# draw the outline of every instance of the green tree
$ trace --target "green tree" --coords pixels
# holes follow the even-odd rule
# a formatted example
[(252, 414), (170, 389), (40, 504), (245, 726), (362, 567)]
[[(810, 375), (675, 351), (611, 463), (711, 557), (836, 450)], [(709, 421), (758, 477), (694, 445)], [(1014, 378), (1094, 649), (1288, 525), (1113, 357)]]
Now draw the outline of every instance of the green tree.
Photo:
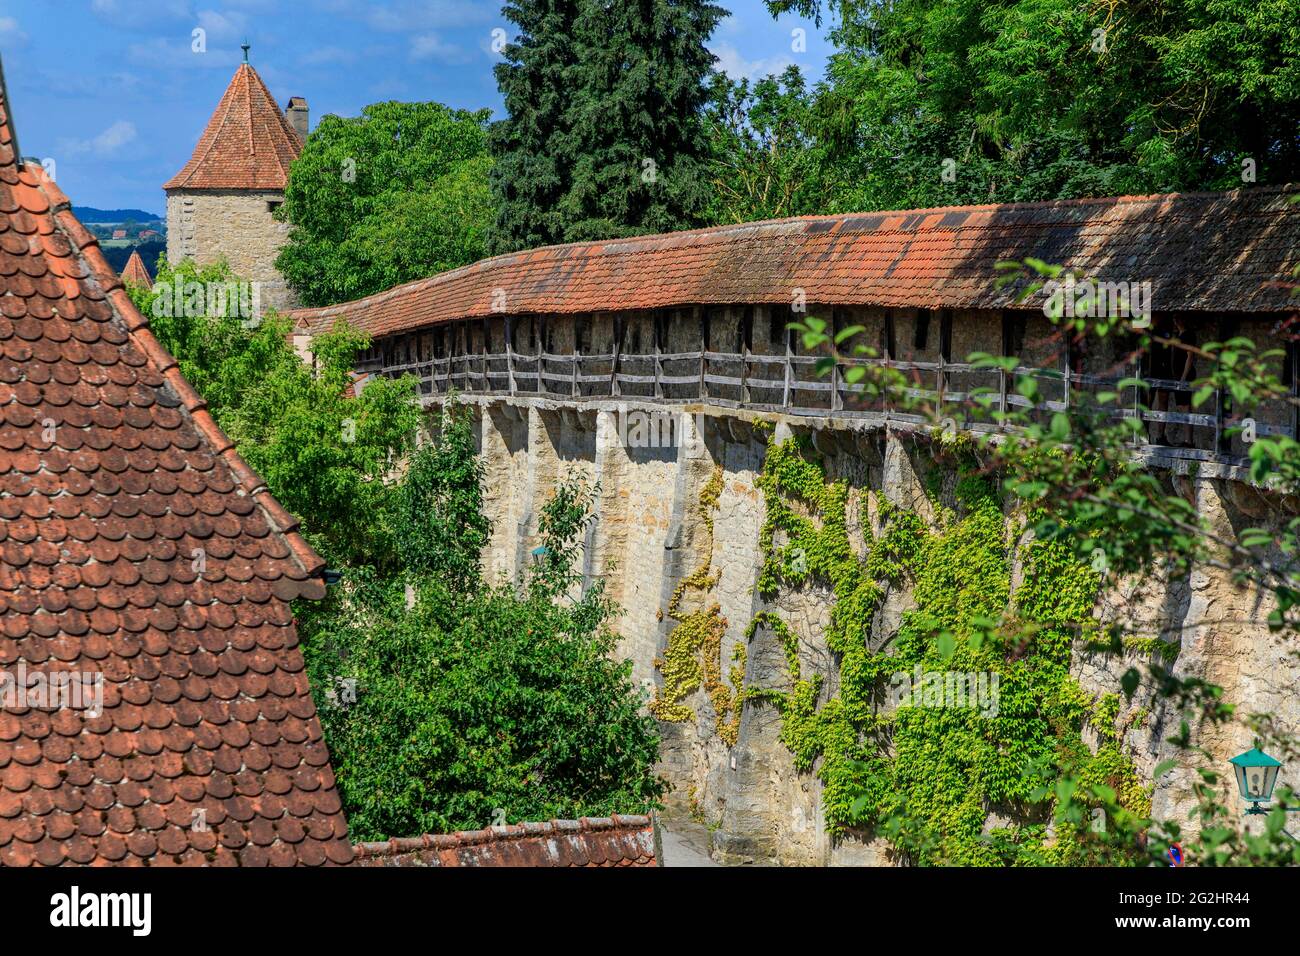
[[(562, 481), (541, 519), (546, 555), (559, 556), (538, 564), (522, 590), (509, 583), (485, 586), (475, 568), (457, 573), (433, 565), (387, 580), (366, 569), (353, 570), (322, 606), (305, 609), (302, 625), (309, 666), (353, 838), (366, 840), (485, 827), (494, 823), (645, 811), (655, 806), (663, 787), (652, 771), (658, 752), (658, 732), (630, 678), (630, 662), (613, 659), (616, 639), (607, 624), (614, 609), (598, 585), (573, 598), (571, 566), (565, 565), (590, 518), (589, 493), (570, 481)], [(471, 454), (453, 425), (441, 432), (448, 445), (425, 453), (445, 477), (459, 476), (465, 495), (477, 477)], [(445, 513), (446, 483), (426, 480), (431, 467), (408, 471), (405, 501)], [(479, 540), (479, 528), (450, 526), (440, 536), (456, 553), (468, 555)], [(398, 511), (399, 541), (424, 532), (428, 525), (415, 506)]]
[(162, 258), (153, 291), (130, 290), (161, 343), (176, 357), (184, 375), (207, 401), (212, 415), (276, 497), (291, 512), (301, 518), (308, 539), (328, 560), (384, 563), (393, 549), (381, 518), (388, 496), (382, 480), (395, 460), (410, 446), (421, 419), (413, 379), (375, 379), (358, 395), (353, 394), (352, 371), (355, 356), (368, 345), (366, 336), (344, 326), (313, 340), (315, 367), (309, 367), (289, 345), (290, 322), (273, 312), (259, 319), (238, 304), (241, 285), (224, 263), (198, 268), (188, 260), (172, 268)]
[(449, 399), (442, 410), (438, 439), (420, 446), (410, 457), (405, 475), (394, 493), (392, 523), (398, 555), (403, 567), (413, 572), (438, 576), (472, 585), (479, 577), (479, 553), (487, 543), (491, 525), (483, 513), (483, 460), (474, 454), (474, 437), (469, 416), (454, 413), (454, 399)]
[(748, 80), (735, 81), (722, 73), (715, 73), (705, 114), (710, 146), (708, 162), (710, 189), (708, 221), (719, 225), (825, 212), (839, 188), (825, 150), (817, 140), (816, 100), (798, 68), (792, 65), (780, 77), (768, 76), (750, 84)]
[(686, 228), (703, 222), (708, 201), (707, 146), (702, 116), (713, 59), (704, 44), (725, 11), (701, 0), (636, 0), (618, 4), (580, 0), (574, 4), (511, 3), (505, 11), (522, 33), (505, 51), (506, 61), (497, 70), (508, 114), (492, 135), (494, 154), (503, 171), (494, 181), (501, 207), (491, 243), (495, 252), (541, 244), (634, 235)]
[(1233, 188), (1250, 181), (1285, 183), (1300, 175), (1300, 39), (1293, 29), (1300, 12), (1298, 0), (1187, 0), (1158, 4), (1077, 3), (1072, 0), (955, 0), (906, 0), (885, 4), (861, 0), (769, 0), (773, 13), (795, 10), (809, 16), (834, 15), (838, 24), (832, 35), (838, 47), (818, 109), (820, 141), (837, 156), (843, 181), (856, 184), (837, 194), (836, 210), (922, 207), (954, 203), (1021, 201), (1141, 192)]
[(571, 157), (568, 110), (576, 51), (571, 28), (577, 17), (578, 0), (512, 0), (504, 5), (502, 13), (518, 29), (518, 36), (502, 50), (503, 61), (493, 68), (507, 116), (489, 127), (489, 147), (495, 160), (491, 174), (492, 191), (497, 201), (496, 218), (489, 234), (489, 250), (495, 254), (559, 242), (565, 231), (558, 205), (571, 180), (567, 164)]
[(493, 202), (488, 184), (487, 110), (468, 112), (433, 103), (384, 102), (367, 106), (359, 118), (323, 117), (291, 169), (284, 204), (278, 214), (293, 224), (276, 264), (305, 305), (318, 306), (347, 301), (475, 261), (485, 254), (484, 233), (493, 216)]

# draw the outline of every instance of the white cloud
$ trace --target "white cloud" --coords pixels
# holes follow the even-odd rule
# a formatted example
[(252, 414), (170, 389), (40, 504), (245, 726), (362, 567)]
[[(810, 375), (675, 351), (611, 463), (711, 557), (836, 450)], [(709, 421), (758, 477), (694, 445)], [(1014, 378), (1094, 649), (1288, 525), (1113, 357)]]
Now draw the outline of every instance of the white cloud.
[(746, 60), (733, 44), (723, 41), (709, 47), (710, 51), (717, 57), (716, 69), (725, 73), (734, 80), (747, 79), (752, 80), (774, 74), (778, 75), (795, 62), (789, 56), (783, 55), (759, 58), (754, 60)]
[(463, 62), (466, 58), (466, 52), (464, 48), (454, 43), (445, 42), (435, 33), (427, 33), (412, 37), (410, 53), (412, 59), (435, 59), (448, 62)]
[(92, 141), (92, 148), (97, 155), (112, 155), (122, 147), (135, 140), (137, 135), (136, 125), (128, 121), (120, 120), (111, 125)]
[(118, 120), (93, 138), (86, 140), (62, 140), (59, 145), (59, 154), (66, 156), (73, 156), (89, 154), (105, 158), (115, 156), (122, 148), (137, 140), (137, 128), (131, 121)]
[(26, 40), (26, 35), (20, 28), (16, 19), (12, 17), (0, 16), (0, 39), (16, 42)]
[(717, 28), (717, 32), (726, 35), (738, 35), (744, 32), (744, 25), (740, 19), (734, 15), (729, 15), (720, 21)]
[(199, 11), (197, 19), (198, 26), (207, 31), (210, 39), (239, 39), (246, 31), (246, 16), (237, 13), (225, 14), (210, 10)]

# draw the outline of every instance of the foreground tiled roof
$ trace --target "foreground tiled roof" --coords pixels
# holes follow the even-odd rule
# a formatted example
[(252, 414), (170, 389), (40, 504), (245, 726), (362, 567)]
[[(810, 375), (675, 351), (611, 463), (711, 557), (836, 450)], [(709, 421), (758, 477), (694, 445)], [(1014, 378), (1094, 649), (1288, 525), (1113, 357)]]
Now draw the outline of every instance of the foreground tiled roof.
[(315, 332), (327, 330), (340, 315), (375, 337), (450, 320), (491, 314), (568, 313), (657, 308), (696, 304), (790, 303), (796, 289), (803, 289), (808, 303), (930, 308), (997, 308), (1015, 306), (1015, 289), (995, 289), (998, 261), (1034, 257), (1110, 281), (1152, 281), (1154, 310), (1278, 310), (1293, 307), (1290, 291), (1277, 282), (1300, 257), (1300, 210), (1281, 189), (1261, 188), (1224, 193), (1180, 194), (966, 207), (789, 219), (611, 241), (554, 246), (489, 259), (343, 305), (294, 312), (298, 324)]
[(247, 189), (282, 191), (286, 188), (288, 168), (301, 151), (302, 141), (277, 105), (261, 78), (251, 66), (246, 63), (240, 65), (202, 135), (191, 158), (182, 170), (164, 184), (163, 189)]
[(580, 867), (657, 866), (652, 819), (644, 816), (615, 816), (611, 818), (586, 818), (495, 827), (486, 830), (439, 835), (427, 835), (378, 843), (363, 843), (356, 846), (355, 866), (501, 866)]
[(289, 601), (323, 596), (320, 559), (296, 532), (297, 522), (273, 498), (233, 448), (133, 305), (89, 232), (72, 216), (67, 199), (36, 164), (16, 162), (6, 100), (0, 96), (0, 671), (8, 680), (22, 674), (35, 686), (61, 672), (102, 676), (102, 713), (29, 696), (0, 701), (0, 864), (243, 865), (350, 862), (345, 820), (309, 689)]
[(131, 255), (121, 274), (123, 280), (148, 289), (152, 289), (152, 281), (138, 250), (133, 250)]

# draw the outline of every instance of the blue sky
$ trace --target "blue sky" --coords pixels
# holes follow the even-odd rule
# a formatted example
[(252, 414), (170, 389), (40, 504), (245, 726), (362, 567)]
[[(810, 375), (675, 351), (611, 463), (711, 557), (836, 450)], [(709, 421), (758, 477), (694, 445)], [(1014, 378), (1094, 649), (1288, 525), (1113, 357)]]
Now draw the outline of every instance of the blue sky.
[[(365, 104), (385, 100), (436, 100), (457, 108), (501, 108), (491, 68), (498, 58), (492, 51), (493, 29), (510, 29), (493, 0), (0, 0), (0, 49), (23, 154), (53, 160), (57, 182), (76, 204), (106, 208), (136, 207), (160, 213), (165, 209), (161, 185), (184, 165), (239, 61), (244, 38), (252, 44), (251, 60), (282, 106), (292, 94), (308, 97), (313, 123), (323, 114), (356, 115)], [(765, 75), (797, 62), (810, 78), (820, 78), (830, 49), (823, 29), (790, 14), (774, 20), (761, 0), (716, 0), (733, 14), (717, 28), (710, 44), (720, 67), (733, 76)], [(793, 52), (792, 30), (806, 29), (806, 52)], [(206, 52), (192, 52), (194, 29), (205, 30)]]

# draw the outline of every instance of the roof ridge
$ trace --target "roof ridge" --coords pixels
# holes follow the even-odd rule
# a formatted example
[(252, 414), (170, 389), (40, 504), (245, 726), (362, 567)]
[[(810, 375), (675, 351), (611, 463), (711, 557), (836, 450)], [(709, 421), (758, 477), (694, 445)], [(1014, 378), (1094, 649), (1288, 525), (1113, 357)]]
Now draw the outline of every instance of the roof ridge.
[(1074, 208), (1087, 205), (1110, 206), (1146, 204), (1172, 204), (1181, 200), (1217, 200), (1236, 201), (1244, 197), (1286, 193), (1300, 188), (1295, 183), (1220, 191), (1159, 193), (1113, 197), (1085, 197), (1072, 199), (892, 210), (879, 210), (793, 217), (702, 227), (681, 231), (547, 245), (495, 255), (433, 275), (414, 280), (356, 299), (331, 305), (287, 310), (297, 327), (379, 305), (402, 295), (426, 290), (494, 267), (526, 264), (531, 259), (572, 252), (565, 260), (635, 252), (639, 246), (677, 241), (683, 244), (693, 239), (715, 237), (721, 241), (743, 241), (750, 236), (734, 234), (761, 231), (769, 234), (782, 228), (821, 222), (841, 223), (867, 217), (906, 218), (916, 216), (1024, 212), (1046, 209)]
[(260, 75), (250, 64), (240, 63), (203, 130), (192, 154), (184, 167), (163, 185), (164, 190), (183, 189), (245, 189), (283, 191), (287, 184), (288, 171), (293, 160), (302, 152), (303, 140), (286, 117)]
[[(38, 164), (15, 158), (6, 101), (0, 96), (0, 238), (7, 274), (0, 276), (0, 337), (18, 383), (3, 395), (7, 437), (0, 451), (0, 477), (22, 509), (3, 508), (6, 519), (21, 514), (29, 532), (8, 540), (2, 562), (16, 572), (0, 575), (0, 611), (10, 656), (38, 674), (80, 665), (76, 689), (49, 702), (49, 722), (36, 728), (18, 712), (0, 711), (0, 736), (36, 754), (20, 779), (0, 779), (0, 798), (16, 817), (0, 836), (0, 865), (343, 865), (353, 860), (342, 804), (313, 696), (291, 601), (324, 596), (324, 581), (310, 573), (319, 561), (257, 475), (243, 461), (133, 303), (93, 235), (77, 220), (68, 199)], [(84, 805), (85, 774), (75, 768), (77, 753), (99, 750), (125, 732), (121, 757), (142, 772), (105, 780), (104, 802), (137, 807), (115, 831), (24, 842), (13, 838), (14, 827), (42, 832), (41, 805), (16, 803), (27, 789), (72, 811)], [(132, 781), (173, 778), (186, 751), (207, 742), (216, 726), (242, 729), (218, 755), (185, 763), (195, 788), (168, 794), (144, 792)], [(242, 764), (241, 805), (220, 829), (187, 826)], [(167, 746), (160, 750), (133, 741), (142, 713)], [(44, 749), (39, 739), (53, 728), (66, 745)]]

